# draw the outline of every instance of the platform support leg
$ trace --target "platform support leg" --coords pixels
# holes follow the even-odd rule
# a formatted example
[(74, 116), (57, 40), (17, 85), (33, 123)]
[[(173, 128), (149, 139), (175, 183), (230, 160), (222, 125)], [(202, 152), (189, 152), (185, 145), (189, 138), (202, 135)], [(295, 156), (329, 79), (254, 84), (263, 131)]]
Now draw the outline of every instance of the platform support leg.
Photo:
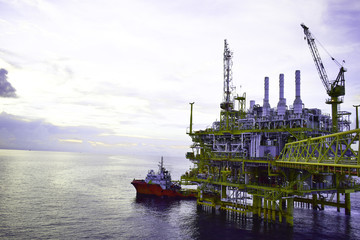
[(275, 222), (276, 220), (276, 201), (272, 201), (272, 221)]
[(350, 215), (351, 213), (351, 204), (350, 197), (350, 193), (345, 193), (345, 213), (346, 215)]
[(312, 204), (312, 208), (316, 210), (318, 206), (317, 203), (317, 194), (312, 194), (312, 198), (313, 202)]
[(258, 202), (258, 215), (261, 219), (262, 204), (262, 199), (263, 198), (259, 197)]
[(264, 204), (263, 208), (264, 212), (264, 216), (263, 217), (266, 222), (267, 218), (267, 201), (268, 200), (264, 199)]
[(222, 185), (221, 186), (221, 198), (226, 198), (227, 197), (226, 190), (226, 186)]
[(279, 202), (279, 222), (282, 223), (282, 199), (280, 199)]
[(293, 217), (294, 203), (294, 199), (292, 198), (288, 198), (287, 201), (287, 214), (286, 221), (289, 225), (293, 226), (294, 222), (293, 221)]

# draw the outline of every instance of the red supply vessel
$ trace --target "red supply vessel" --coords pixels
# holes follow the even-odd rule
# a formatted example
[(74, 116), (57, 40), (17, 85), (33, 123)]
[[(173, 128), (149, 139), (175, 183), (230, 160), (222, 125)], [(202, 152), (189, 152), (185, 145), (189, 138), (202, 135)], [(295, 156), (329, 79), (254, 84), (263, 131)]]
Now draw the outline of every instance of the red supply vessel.
[(137, 195), (149, 195), (161, 197), (187, 198), (196, 198), (196, 191), (191, 189), (183, 190), (178, 183), (171, 180), (171, 176), (169, 172), (163, 167), (163, 158), (162, 156), (159, 165), (159, 169), (156, 174), (154, 170), (149, 170), (145, 180), (140, 180), (134, 179), (131, 183), (135, 188), (137, 192)]

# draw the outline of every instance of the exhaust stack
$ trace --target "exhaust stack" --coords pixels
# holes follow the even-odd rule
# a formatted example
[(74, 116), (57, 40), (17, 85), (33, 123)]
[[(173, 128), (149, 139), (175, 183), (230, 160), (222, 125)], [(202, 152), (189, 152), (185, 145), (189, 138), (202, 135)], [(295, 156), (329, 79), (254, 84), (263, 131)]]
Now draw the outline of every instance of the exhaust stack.
[(296, 70), (295, 73), (295, 83), (296, 87), (295, 92), (295, 99), (293, 104), (294, 108), (294, 113), (297, 114), (301, 114), (302, 112), (302, 102), (300, 94), (300, 70)]
[(284, 97), (284, 74), (280, 74), (279, 77), (279, 90), (280, 88), (279, 95), (279, 101), (277, 106), (278, 114), (278, 115), (283, 116), (285, 115), (286, 110), (287, 106), (286, 103), (286, 99)]
[(270, 111), (269, 96), (269, 78), (267, 77), (265, 77), (265, 94), (263, 102), (263, 116), (268, 116), (270, 115)]

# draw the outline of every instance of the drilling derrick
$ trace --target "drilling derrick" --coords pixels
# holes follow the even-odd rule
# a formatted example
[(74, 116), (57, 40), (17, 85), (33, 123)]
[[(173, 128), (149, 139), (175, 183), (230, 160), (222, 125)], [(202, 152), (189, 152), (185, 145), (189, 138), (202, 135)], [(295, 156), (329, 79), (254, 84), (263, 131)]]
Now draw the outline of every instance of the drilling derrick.
[(225, 111), (230, 111), (233, 109), (232, 92), (234, 88), (232, 84), (232, 58), (233, 54), (230, 50), (228, 46), (227, 40), (224, 40), (224, 54), (223, 58), (224, 66), (224, 82), (223, 97), (223, 101), (220, 105), (221, 109)]
[(233, 54), (231, 50), (229, 49), (228, 44), (226, 38), (224, 41), (223, 68), (224, 66), (223, 73), (224, 77), (223, 96), (223, 101), (220, 105), (221, 110), (220, 117), (220, 124), (221, 128), (225, 130), (229, 130), (231, 127), (231, 119), (233, 116), (234, 102), (233, 95), (233, 91), (235, 88), (232, 84), (232, 63), (233, 65), (232, 58)]
[[(350, 121), (339, 121), (339, 126), (348, 132), (330, 134), (333, 128), (330, 116), (323, 114), (319, 108), (305, 108), (301, 98), (301, 75), (299, 70), (295, 70), (295, 98), (293, 106), (287, 106), (284, 96), (285, 74), (279, 74), (279, 101), (276, 108), (271, 108), (269, 96), (269, 77), (265, 77), (263, 106), (256, 104), (254, 100), (250, 100), (250, 107), (246, 109), (246, 95), (239, 96), (235, 94), (235, 88), (232, 84), (232, 54), (225, 39), (224, 44), (223, 67), (224, 73), (223, 84), (223, 98), (220, 104), (220, 120), (213, 122), (211, 126), (203, 130), (192, 130), (193, 102), (191, 106), (189, 135), (192, 139), (191, 152), (186, 153), (186, 158), (193, 162), (194, 167), (181, 177), (183, 184), (197, 184), (198, 188), (197, 204), (203, 208), (213, 211), (224, 211), (234, 216), (245, 217), (249, 216), (262, 218), (266, 221), (281, 222), (285, 219), (288, 224), (292, 225), (294, 204), (311, 204), (314, 209), (324, 209), (324, 206), (335, 206), (339, 209), (344, 207), (346, 214), (350, 214), (350, 193), (358, 190), (357, 186), (351, 182), (351, 175), (360, 176), (360, 147), (357, 151), (351, 150), (351, 144), (359, 140), (360, 129), (350, 130)], [(345, 194), (344, 203), (340, 197), (340, 192)], [(235, 101), (239, 101), (239, 108), (235, 108)], [(336, 194), (336, 201), (332, 200)]]

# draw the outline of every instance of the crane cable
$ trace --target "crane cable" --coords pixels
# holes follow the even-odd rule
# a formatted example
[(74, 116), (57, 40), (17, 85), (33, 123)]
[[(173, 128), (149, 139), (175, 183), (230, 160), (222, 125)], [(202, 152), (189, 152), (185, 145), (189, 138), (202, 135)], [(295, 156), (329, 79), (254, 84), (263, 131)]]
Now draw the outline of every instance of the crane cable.
[[(315, 38), (314, 34), (313, 37), (318, 43), (322, 48), (329, 56), (338, 66), (339, 67), (343, 67), (343, 65), (341, 64), (333, 57), (332, 56), (320, 42), (317, 38)], [(344, 59), (343, 62), (345, 63)]]

